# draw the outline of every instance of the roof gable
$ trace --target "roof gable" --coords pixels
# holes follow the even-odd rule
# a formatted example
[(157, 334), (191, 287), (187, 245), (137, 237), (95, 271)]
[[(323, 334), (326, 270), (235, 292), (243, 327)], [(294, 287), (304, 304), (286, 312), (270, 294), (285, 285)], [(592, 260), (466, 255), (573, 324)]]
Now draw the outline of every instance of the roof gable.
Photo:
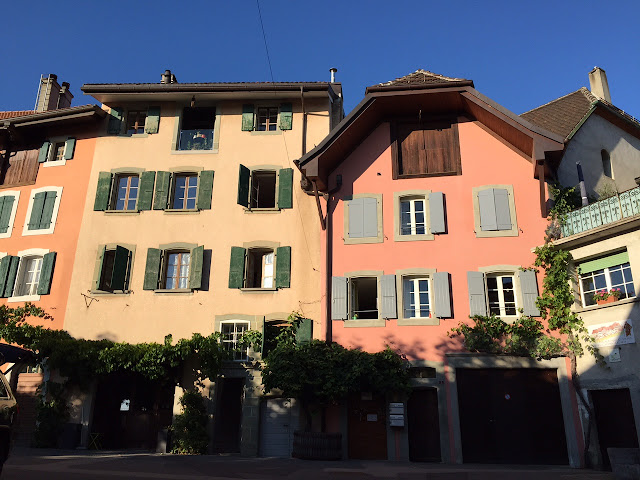
[(381, 83), (368, 87), (365, 93), (377, 91), (400, 89), (423, 88), (434, 88), (459, 85), (458, 86), (467, 85), (473, 87), (473, 81), (468, 79), (449, 77), (431, 72), (423, 69), (419, 69), (414, 72), (387, 82)]

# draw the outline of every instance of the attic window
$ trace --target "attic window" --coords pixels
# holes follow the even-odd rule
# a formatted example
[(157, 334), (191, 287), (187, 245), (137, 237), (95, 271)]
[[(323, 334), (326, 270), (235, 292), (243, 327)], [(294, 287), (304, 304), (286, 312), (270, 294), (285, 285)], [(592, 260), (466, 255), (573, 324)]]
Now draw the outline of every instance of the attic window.
[(603, 172), (605, 176), (613, 179), (612, 165), (610, 155), (608, 151), (602, 148), (601, 152), (602, 164), (603, 168)]

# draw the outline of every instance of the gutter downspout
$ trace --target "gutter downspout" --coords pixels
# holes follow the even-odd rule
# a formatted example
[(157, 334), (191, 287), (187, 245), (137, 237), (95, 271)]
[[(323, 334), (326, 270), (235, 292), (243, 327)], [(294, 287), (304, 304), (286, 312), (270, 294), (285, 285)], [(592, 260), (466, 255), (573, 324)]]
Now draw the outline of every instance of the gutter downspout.
[(333, 226), (331, 210), (331, 196), (342, 188), (342, 176), (338, 174), (336, 187), (330, 190), (324, 195), (326, 199), (326, 216), (324, 220), (326, 236), (325, 268), (326, 272), (325, 284), (326, 300), (326, 311), (325, 340), (327, 344), (333, 343), (332, 336), (331, 287), (332, 283), (332, 236)]
[(305, 110), (304, 99), (304, 87), (300, 85), (301, 105), (302, 113), (303, 117), (302, 140), (302, 149), (301, 147), (302, 155), (303, 157), (306, 153), (307, 127), (307, 115)]

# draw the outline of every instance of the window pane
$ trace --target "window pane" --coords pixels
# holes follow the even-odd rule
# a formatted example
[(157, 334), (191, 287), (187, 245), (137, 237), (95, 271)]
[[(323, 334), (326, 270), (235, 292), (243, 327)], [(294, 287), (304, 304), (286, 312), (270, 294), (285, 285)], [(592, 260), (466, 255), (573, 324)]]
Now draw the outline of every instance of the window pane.
[(513, 289), (513, 277), (502, 276), (502, 283), (503, 289)]
[(505, 314), (508, 315), (515, 315), (517, 314), (516, 310), (515, 305), (505, 305)]
[(592, 277), (587, 277), (589, 278), (584, 278), (580, 281), (582, 281), (582, 287), (584, 291), (594, 291), (595, 289), (595, 285)]
[(596, 289), (606, 289), (607, 287), (605, 276), (604, 274), (599, 274), (594, 277), (595, 285)]
[(514, 290), (505, 290), (503, 293), (505, 303), (506, 302), (515, 302)]
[(501, 314), (499, 305), (494, 305), (490, 304), (489, 309), (490, 316), (491, 315), (495, 315), (500, 316), (500, 314)]
[(487, 280), (487, 287), (490, 289), (497, 289), (497, 278), (493, 277), (487, 277), (486, 282)]

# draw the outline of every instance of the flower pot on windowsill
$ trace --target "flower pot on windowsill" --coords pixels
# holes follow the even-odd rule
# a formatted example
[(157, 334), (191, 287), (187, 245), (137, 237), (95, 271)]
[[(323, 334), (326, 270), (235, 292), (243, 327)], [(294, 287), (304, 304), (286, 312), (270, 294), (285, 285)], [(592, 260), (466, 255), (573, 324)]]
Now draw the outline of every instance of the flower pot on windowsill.
[(597, 304), (600, 305), (608, 304), (616, 302), (619, 299), (614, 296), (610, 296), (605, 299), (601, 299), (597, 300)]

